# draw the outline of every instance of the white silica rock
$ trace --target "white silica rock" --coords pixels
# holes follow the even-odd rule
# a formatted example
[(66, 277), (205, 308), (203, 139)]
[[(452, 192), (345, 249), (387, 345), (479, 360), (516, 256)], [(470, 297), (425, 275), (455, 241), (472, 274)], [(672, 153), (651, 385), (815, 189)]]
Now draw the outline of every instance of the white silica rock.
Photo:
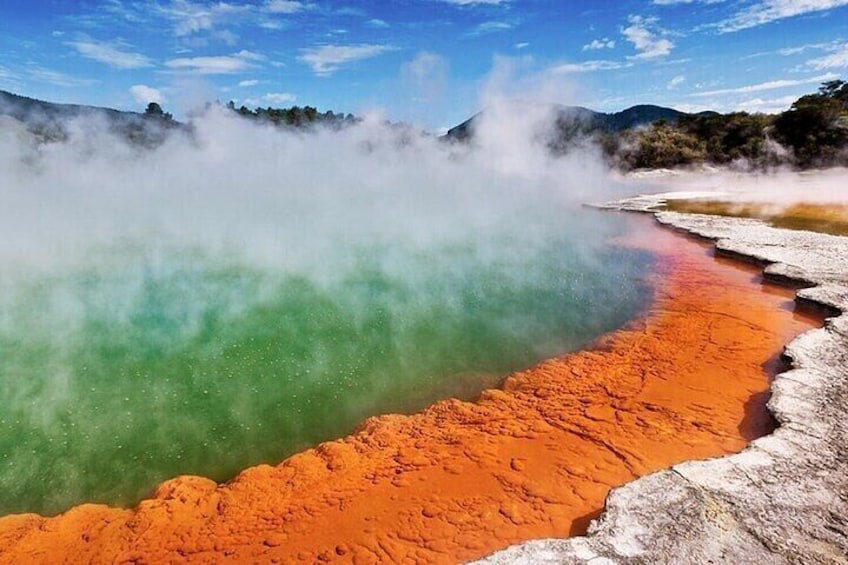
[(587, 536), (560, 540), (539, 540), (511, 547), (478, 562), (488, 565), (570, 563), (610, 564), (617, 563), (675, 564), (682, 563), (799, 563), (848, 564), (848, 417), (848, 272), (848, 237), (774, 228), (759, 220), (655, 211), (665, 202), (675, 198), (674, 193), (636, 197), (597, 206), (616, 210), (655, 212), (660, 223), (717, 241), (716, 250), (764, 263), (766, 276), (810, 285), (796, 292), (799, 300), (820, 305), (833, 314), (820, 329), (811, 330), (794, 339), (784, 350), (793, 367), (775, 378), (768, 406), (779, 425), (774, 434), (755, 440), (742, 453), (703, 461), (686, 462), (641, 478), (611, 491), (602, 515), (590, 525)]

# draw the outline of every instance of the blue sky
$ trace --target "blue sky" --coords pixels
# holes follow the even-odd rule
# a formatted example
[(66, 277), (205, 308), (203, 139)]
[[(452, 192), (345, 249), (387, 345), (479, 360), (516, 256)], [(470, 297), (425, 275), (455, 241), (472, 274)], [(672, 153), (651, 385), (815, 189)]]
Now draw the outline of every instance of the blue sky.
[(361, 0), (235, 0), (208, 2), (197, 0), (1, 0), (0, 5), (0, 88), (25, 95), (55, 101), (100, 105), (140, 111), (152, 100), (178, 116), (208, 100), (235, 101), (237, 105), (282, 107), (297, 104), (360, 114), (376, 109), (392, 120), (405, 120), (433, 129), (461, 122), (496, 93), (580, 105), (603, 111), (617, 111), (638, 103), (653, 103), (688, 110), (780, 111), (825, 80), (848, 77), (848, 0)]

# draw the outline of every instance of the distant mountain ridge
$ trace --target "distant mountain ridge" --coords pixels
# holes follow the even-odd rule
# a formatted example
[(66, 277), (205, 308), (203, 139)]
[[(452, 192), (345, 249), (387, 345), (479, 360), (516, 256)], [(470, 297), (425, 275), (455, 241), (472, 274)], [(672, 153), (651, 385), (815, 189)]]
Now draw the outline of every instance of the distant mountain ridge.
[(0, 115), (7, 115), (24, 122), (40, 116), (50, 117), (73, 118), (83, 115), (102, 114), (115, 117), (142, 117), (141, 113), (123, 111), (107, 108), (83, 105), (69, 104), (49, 102), (31, 98), (6, 91), (0, 89)]
[(681, 117), (689, 114), (671, 108), (647, 104), (645, 105), (637, 105), (615, 113), (606, 113), (600, 114), (601, 120), (609, 131), (618, 132), (635, 127), (651, 124), (659, 120), (664, 120), (670, 122), (675, 122)]
[(156, 145), (163, 142), (168, 132), (186, 126), (161, 115), (152, 115), (92, 106), (48, 102), (23, 96), (0, 90), (0, 116), (5, 115), (21, 122), (30, 132), (43, 141), (53, 141), (66, 139), (68, 135), (67, 126), (69, 121), (79, 118), (101, 119), (104, 126), (111, 132), (125, 137), (131, 141), (145, 145)]
[[(48, 102), (0, 90), (0, 115), (10, 116), (25, 124), (34, 133), (50, 138), (65, 136), (63, 122), (80, 117), (102, 117), (112, 127), (123, 133), (133, 134), (140, 128), (148, 129), (151, 124), (162, 125), (163, 120), (141, 113), (94, 106)], [(604, 113), (578, 106), (552, 105), (558, 125), (562, 131), (578, 129), (582, 132), (616, 133), (635, 127), (648, 125), (659, 120), (675, 122), (682, 116), (690, 115), (671, 108), (652, 105), (637, 105), (616, 113)], [(472, 136), (474, 128), (487, 110), (483, 110), (462, 123), (450, 129), (445, 136), (447, 139), (464, 140)], [(180, 123), (171, 121), (170, 127), (180, 127)]]
[[(597, 146), (610, 166), (622, 170), (683, 167), (706, 163), (746, 170), (763, 170), (787, 166), (802, 169), (848, 165), (848, 82), (836, 78), (822, 83), (817, 92), (801, 96), (787, 110), (777, 114), (750, 113), (739, 111), (724, 114), (708, 111), (693, 114), (655, 105), (637, 105), (615, 113), (596, 112), (584, 107), (540, 104), (516, 99), (506, 115), (513, 121), (528, 122), (531, 115), (550, 110), (547, 124), (534, 133), (534, 141), (543, 143), (553, 155), (562, 155), (589, 142)], [(60, 141), (70, 138), (69, 125), (74, 118), (92, 117), (81, 124), (95, 132), (103, 127), (135, 144), (151, 147), (161, 144), (172, 131), (193, 132), (193, 127), (175, 121), (156, 104), (150, 104), (144, 114), (80, 105), (44, 102), (0, 90), (0, 116), (8, 116), (41, 141)], [(319, 113), (312, 107), (237, 109), (231, 102), (226, 108), (242, 117), (264, 121), (283, 127), (311, 127), (312, 123), (341, 127), (358, 121), (355, 117), (331, 112)], [(493, 109), (486, 109), (449, 130), (440, 140), (463, 141), (471, 138), (483, 115), (494, 114)], [(6, 120), (0, 120), (0, 127), (6, 127)]]
[[(108, 127), (111, 132), (143, 145), (159, 145), (170, 131), (177, 130), (191, 131), (192, 126), (175, 121), (169, 113), (164, 112), (158, 103), (151, 103), (143, 113), (91, 106), (48, 102), (23, 96), (0, 90), (0, 116), (8, 116), (15, 119), (42, 141), (66, 140), (68, 121), (80, 118), (91, 118), (99, 120)], [(243, 106), (237, 110), (232, 101), (223, 107), (243, 118), (269, 122), (282, 127), (306, 128), (314, 124), (319, 124), (338, 128), (358, 122), (359, 118), (349, 114), (335, 113), (331, 111), (319, 113), (316, 108), (310, 106), (285, 108), (257, 108), (254, 112)]]
[[(611, 113), (602, 113), (580, 106), (573, 106), (553, 105), (553, 112), (556, 116), (555, 120), (560, 130), (575, 133), (575, 129), (585, 133), (593, 132), (616, 133), (639, 126), (647, 126), (659, 120), (664, 120), (670, 122), (676, 122), (680, 117), (690, 115), (671, 108), (645, 104), (631, 107), (619, 112)], [(460, 124), (452, 128), (444, 135), (448, 140), (464, 141), (473, 136), (473, 130), (487, 110), (483, 110)]]

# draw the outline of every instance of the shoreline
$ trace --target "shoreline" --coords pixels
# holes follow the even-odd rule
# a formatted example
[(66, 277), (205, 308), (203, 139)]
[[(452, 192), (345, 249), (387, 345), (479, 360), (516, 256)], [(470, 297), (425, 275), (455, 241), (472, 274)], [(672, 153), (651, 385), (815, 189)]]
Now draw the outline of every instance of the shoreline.
[[(749, 292), (767, 294), (751, 288), (750, 270), (722, 265), (699, 248), (679, 245), (672, 233), (660, 231), (651, 235), (666, 245), (665, 283), (648, 317), (608, 336), (591, 349), (551, 360), (507, 378), (502, 389), (485, 391), (477, 402), (443, 401), (414, 416), (385, 416), (367, 419), (358, 434), (308, 450), (277, 465), (251, 467), (223, 486), (201, 477), (181, 477), (161, 484), (155, 497), (128, 511), (86, 504), (52, 519), (23, 514), (0, 519), (0, 562), (79, 560), (195, 561), (254, 559), (310, 562), (319, 559), (361, 562), (412, 559), (446, 563), (476, 558), (523, 539), (582, 533), (599, 511), (608, 489), (680, 461), (741, 450), (752, 437), (766, 433), (761, 413), (742, 429), (734, 408), (723, 407), (730, 420), (721, 425), (710, 421), (708, 401), (717, 394), (684, 387), (672, 395), (649, 350), (639, 353), (645, 341), (662, 346), (652, 333), (667, 322), (666, 337), (699, 329), (688, 321), (693, 305), (683, 299), (710, 299), (708, 279), (692, 282), (685, 293), (679, 286), (677, 314), (668, 295), (674, 284), (685, 285), (685, 265), (738, 273), (732, 278)], [(762, 390), (721, 391), (744, 402), (768, 387), (759, 365), (753, 365)], [(739, 327), (729, 326), (705, 339), (724, 339), (725, 346), (738, 346), (732, 337)], [(609, 443), (626, 426), (635, 439)], [(618, 359), (606, 375), (600, 374), (603, 359)], [(711, 324), (733, 324), (732, 317), (719, 314)], [(691, 404), (689, 413), (672, 407), (682, 399)], [(781, 337), (772, 336), (768, 351), (779, 350)], [(763, 306), (759, 316), (787, 315)], [(637, 403), (633, 399), (647, 388), (650, 395)], [(674, 247), (686, 247), (691, 255), (672, 253)], [(702, 296), (690, 296), (700, 283)]]
[(774, 432), (752, 442), (742, 452), (724, 457), (684, 462), (612, 490), (606, 500), (602, 514), (589, 528), (586, 536), (521, 543), (476, 562), (491, 565), (514, 563), (550, 564), (643, 562), (658, 563), (750, 562), (789, 563), (843, 563), (848, 551), (848, 499), (848, 460), (843, 456), (848, 445), (848, 429), (843, 418), (848, 406), (848, 248), (848, 238), (768, 227), (763, 221), (657, 211), (666, 194), (631, 197), (597, 207), (652, 214), (660, 225), (712, 241), (717, 253), (751, 262), (761, 267), (764, 278), (797, 289), (795, 302), (817, 306), (827, 318), (824, 327), (807, 331), (786, 345), (784, 357), (790, 361), (789, 369), (778, 374), (770, 388), (772, 395), (767, 407), (779, 425)]

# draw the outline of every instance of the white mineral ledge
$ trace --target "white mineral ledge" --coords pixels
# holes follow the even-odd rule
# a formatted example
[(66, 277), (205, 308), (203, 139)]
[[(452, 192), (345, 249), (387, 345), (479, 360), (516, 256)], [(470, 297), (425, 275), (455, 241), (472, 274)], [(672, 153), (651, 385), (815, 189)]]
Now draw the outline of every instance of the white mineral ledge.
[(689, 461), (638, 479), (609, 492), (603, 514), (591, 524), (585, 537), (531, 541), (511, 547), (477, 562), (481, 564), (553, 564), (590, 563), (594, 565), (622, 563), (747, 563), (768, 564), (793, 563), (848, 564), (848, 344), (848, 237), (773, 228), (758, 220), (655, 211), (670, 199), (698, 197), (704, 194), (688, 192), (640, 196), (597, 206), (615, 210), (655, 212), (658, 222), (715, 240), (717, 250), (766, 263), (765, 275), (810, 285), (798, 291), (796, 298), (825, 306), (836, 315), (827, 319), (824, 327), (806, 332), (787, 345), (784, 351), (793, 368), (775, 377), (768, 406), (779, 425), (774, 433), (754, 441), (740, 453), (703, 461)]

